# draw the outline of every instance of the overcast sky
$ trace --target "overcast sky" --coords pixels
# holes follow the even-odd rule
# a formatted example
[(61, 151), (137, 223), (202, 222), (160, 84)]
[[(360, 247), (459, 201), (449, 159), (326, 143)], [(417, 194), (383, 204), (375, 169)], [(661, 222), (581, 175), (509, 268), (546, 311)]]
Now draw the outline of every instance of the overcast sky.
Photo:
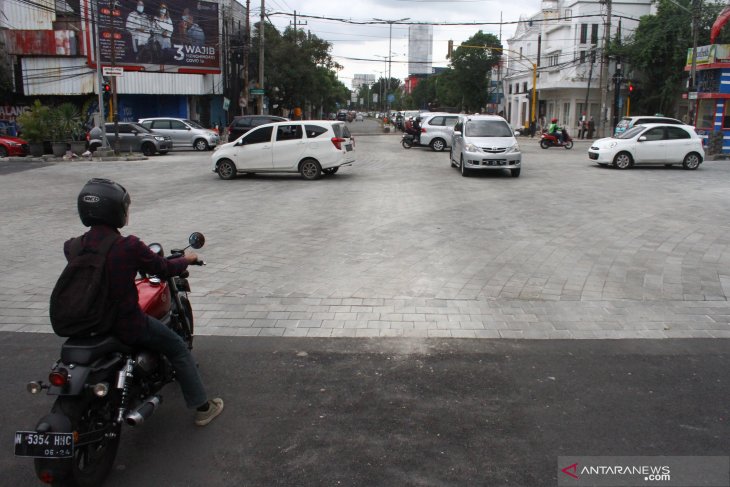
[[(388, 56), (389, 25), (361, 25), (333, 20), (323, 20), (305, 17), (314, 16), (350, 20), (354, 22), (367, 22), (375, 19), (394, 20), (409, 18), (408, 22), (449, 22), (471, 24), (466, 26), (433, 26), (433, 66), (448, 66), (446, 55), (449, 38), (456, 43), (464, 41), (480, 30), (500, 37), (500, 14), (502, 18), (501, 37), (503, 44), (515, 31), (515, 22), (522, 16), (532, 15), (540, 9), (540, 0), (513, 0), (505, 3), (492, 0), (368, 0), (335, 1), (331, 0), (265, 0), (265, 8), (272, 23), (281, 31), (294, 20), (291, 16), (273, 14), (277, 12), (297, 13), (297, 23), (301, 29), (307, 30), (332, 44), (331, 54), (336, 62), (345, 67), (337, 75), (349, 89), (354, 74), (373, 74), (377, 80), (387, 68), (387, 63), (383, 58)], [(392, 28), (391, 75), (402, 80), (408, 75), (408, 26), (395, 24)], [(257, 0), (251, 0), (251, 17), (259, 15), (261, 2)], [(372, 61), (362, 61), (348, 58), (360, 58)], [(479, 23), (491, 23), (494, 25), (475, 25)]]

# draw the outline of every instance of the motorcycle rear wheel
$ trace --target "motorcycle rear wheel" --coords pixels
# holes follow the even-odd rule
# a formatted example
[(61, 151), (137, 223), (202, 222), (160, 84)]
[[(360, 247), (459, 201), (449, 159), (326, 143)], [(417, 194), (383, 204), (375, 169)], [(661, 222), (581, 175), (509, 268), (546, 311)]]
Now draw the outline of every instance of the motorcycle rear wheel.
[(564, 146), (566, 150), (567, 149), (572, 149), (574, 144), (573, 143), (572, 139), (571, 141), (566, 142)]
[(540, 142), (540, 147), (543, 149), (547, 149), (551, 146), (550, 145), (547, 141), (548, 140), (542, 139)]
[[(120, 440), (121, 426), (117, 424), (112, 428), (111, 435), (107, 435), (100, 441), (83, 445), (76, 445), (74, 449), (74, 457), (66, 459), (35, 459), (35, 469), (38, 476), (45, 469), (59, 470), (59, 466), (67, 472), (66, 477), (52, 484), (67, 487), (96, 487), (102, 485), (112, 468), (117, 452)], [(66, 415), (70, 421), (73, 429), (81, 436), (90, 432), (107, 427), (113, 422), (116, 409), (108, 396), (102, 399), (94, 399), (68, 396), (70, 397), (59, 397), (54, 404), (52, 412)]]
[(404, 138), (402, 140), (402, 144), (403, 148), (408, 149), (410, 149), (411, 148), (413, 144), (408, 139)]

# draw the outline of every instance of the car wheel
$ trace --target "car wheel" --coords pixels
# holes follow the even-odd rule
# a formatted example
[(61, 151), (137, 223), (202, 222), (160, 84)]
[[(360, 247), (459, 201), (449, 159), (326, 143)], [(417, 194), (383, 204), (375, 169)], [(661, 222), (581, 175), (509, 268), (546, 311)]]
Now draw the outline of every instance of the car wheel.
[(439, 138), (435, 138), (431, 143), (430, 146), (433, 151), (438, 151), (438, 152), (442, 151), (446, 148), (446, 144), (444, 140)]
[(154, 144), (147, 142), (149, 143), (144, 143), (141, 148), (143, 155), (147, 156), (151, 156), (155, 154), (156, 150), (156, 148)]
[(196, 139), (193, 145), (196, 150), (201, 151), (206, 151), (208, 150), (209, 146), (206, 140), (202, 139)]
[(316, 180), (321, 176), (322, 172), (319, 162), (313, 159), (306, 159), (300, 163), (300, 172), (303, 178), (307, 180)]
[(620, 152), (614, 157), (613, 164), (615, 168), (622, 169), (627, 169), (633, 165), (633, 161), (630, 154), (626, 152)]
[(511, 175), (514, 179), (515, 178), (519, 177), (521, 172), (521, 168), (517, 168), (515, 169), (511, 169)]
[(339, 167), (336, 167), (334, 168), (323, 169), (322, 172), (326, 175), (332, 175), (338, 172)]
[(696, 153), (691, 153), (686, 155), (684, 159), (682, 164), (684, 169), (691, 170), (696, 170), (702, 162), (701, 157)]
[(4, 146), (0, 146), (0, 157), (4, 157), (3, 158), (8, 156), (8, 152), (6, 148)]
[(235, 165), (232, 160), (227, 159), (223, 159), (218, 163), (217, 170), (218, 174), (221, 179), (226, 180), (231, 180), (235, 178), (237, 174), (237, 170)]
[(460, 170), (462, 177), (466, 177), (469, 175), (469, 171), (470, 170), (466, 169), (463, 157), (463, 154), (460, 158)]

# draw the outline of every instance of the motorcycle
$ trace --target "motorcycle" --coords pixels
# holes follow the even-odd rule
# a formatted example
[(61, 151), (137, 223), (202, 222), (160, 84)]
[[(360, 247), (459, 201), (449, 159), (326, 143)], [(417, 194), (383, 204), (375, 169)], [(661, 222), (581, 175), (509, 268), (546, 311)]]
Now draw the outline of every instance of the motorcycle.
[(420, 146), (420, 137), (417, 137), (414, 133), (410, 131), (406, 131), (402, 137), (401, 144), (403, 148), (408, 149), (414, 146)]
[(573, 139), (569, 135), (566, 129), (564, 127), (562, 130), (562, 143), (558, 138), (558, 137), (544, 131), (541, 135), (540, 147), (543, 149), (547, 149), (551, 147), (563, 147), (566, 149), (573, 149)]
[[(42, 482), (56, 486), (95, 487), (101, 485), (111, 470), (118, 449), (123, 422), (133, 427), (143, 424), (163, 402), (160, 391), (165, 385), (175, 380), (175, 373), (171, 364), (164, 355), (127, 346), (111, 335), (101, 335), (83, 338), (68, 338), (62, 346), (60, 357), (51, 368), (47, 383), (42, 381), (31, 381), (26, 388), (33, 395), (45, 390), (49, 396), (57, 396), (50, 413), (39, 420), (34, 430), (15, 432), (15, 455), (34, 458), (35, 473)], [(179, 276), (173, 276), (163, 280), (155, 276), (143, 275), (136, 280), (140, 306), (145, 313), (156, 318), (180, 335), (191, 350), (194, 336), (193, 312), (187, 294), (190, 290), (187, 269)], [(168, 259), (183, 256), (186, 248), (199, 249), (206, 243), (203, 233), (195, 232), (190, 235), (188, 247), (172, 250)], [(148, 246), (158, 255), (165, 256), (161, 244), (153, 243)], [(195, 265), (206, 265), (202, 260)]]

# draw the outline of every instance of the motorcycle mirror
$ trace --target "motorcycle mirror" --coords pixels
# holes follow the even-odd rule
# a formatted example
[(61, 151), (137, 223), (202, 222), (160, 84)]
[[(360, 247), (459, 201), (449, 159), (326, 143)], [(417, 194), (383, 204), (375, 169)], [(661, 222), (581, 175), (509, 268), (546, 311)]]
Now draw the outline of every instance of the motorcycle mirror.
[(190, 235), (189, 239), (189, 243), (191, 247), (195, 249), (199, 249), (203, 247), (205, 243), (205, 238), (203, 234), (199, 232), (195, 232)]

